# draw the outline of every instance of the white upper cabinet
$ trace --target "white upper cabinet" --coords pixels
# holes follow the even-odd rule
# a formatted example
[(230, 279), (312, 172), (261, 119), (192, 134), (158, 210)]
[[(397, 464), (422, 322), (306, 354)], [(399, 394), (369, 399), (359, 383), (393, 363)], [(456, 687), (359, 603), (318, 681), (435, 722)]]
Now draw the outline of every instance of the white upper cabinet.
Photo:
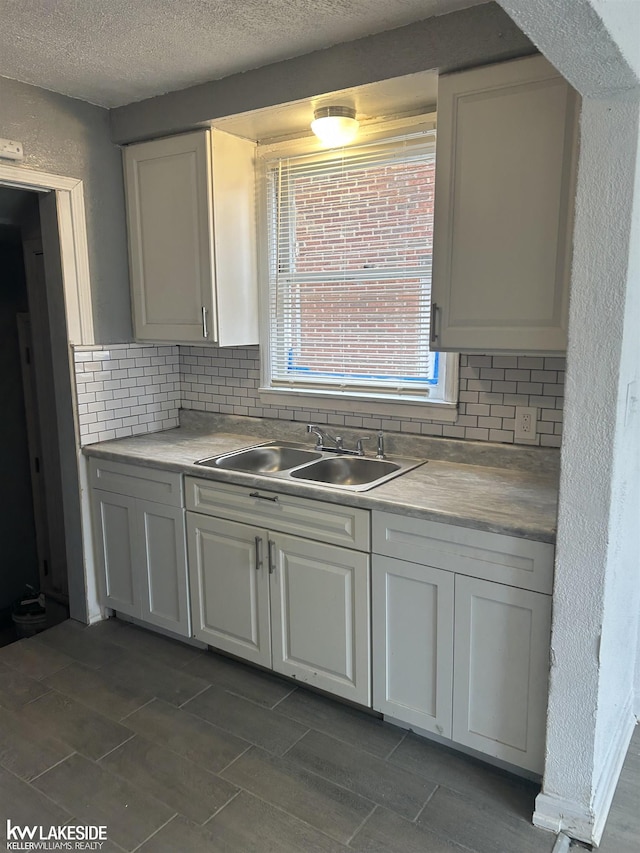
[(560, 352), (565, 351), (575, 169), (577, 95), (545, 58), (537, 56), (440, 77), (438, 93), (438, 124), (432, 291), (432, 349), (446, 351)]
[(258, 314), (255, 205), (255, 143), (217, 130), (204, 130), (132, 145), (124, 148), (124, 157), (134, 329), (136, 340), (204, 344), (229, 346), (258, 343)]

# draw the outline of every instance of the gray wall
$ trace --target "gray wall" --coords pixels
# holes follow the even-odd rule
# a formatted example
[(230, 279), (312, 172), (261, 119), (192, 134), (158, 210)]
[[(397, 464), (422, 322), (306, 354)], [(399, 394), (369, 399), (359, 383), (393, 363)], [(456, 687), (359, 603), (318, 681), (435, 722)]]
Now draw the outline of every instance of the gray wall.
[(528, 40), (495, 4), (488, 4), (320, 51), (299, 58), (111, 111), (16, 81), (0, 77), (0, 136), (22, 141), (25, 151), (24, 167), (81, 179), (84, 183), (96, 343), (124, 342), (132, 338), (122, 171), (119, 147), (111, 142), (110, 121), (115, 142), (168, 134), (225, 115), (430, 68), (460, 67), (508, 58), (535, 50)]
[(110, 113), (114, 141), (121, 143), (174, 133), (222, 117), (427, 70), (449, 71), (508, 59), (534, 52), (535, 47), (503, 10), (494, 3), (488, 3), (363, 38), (231, 76), (114, 109)]
[(0, 385), (3, 397), (0, 425), (0, 505), (3, 509), (0, 515), (0, 546), (2, 550), (2, 562), (0, 566), (0, 610), (4, 610), (21, 595), (27, 582), (38, 588), (39, 580), (23, 393), (16, 318), (16, 313), (28, 311), (26, 285), (19, 232), (12, 238), (11, 230), (0, 225)]
[(131, 320), (122, 171), (120, 149), (110, 142), (109, 111), (87, 103), (4, 78), (0, 78), (0, 136), (23, 142), (25, 152), (24, 168), (81, 179), (84, 183), (90, 269), (96, 341), (101, 343), (131, 340)]

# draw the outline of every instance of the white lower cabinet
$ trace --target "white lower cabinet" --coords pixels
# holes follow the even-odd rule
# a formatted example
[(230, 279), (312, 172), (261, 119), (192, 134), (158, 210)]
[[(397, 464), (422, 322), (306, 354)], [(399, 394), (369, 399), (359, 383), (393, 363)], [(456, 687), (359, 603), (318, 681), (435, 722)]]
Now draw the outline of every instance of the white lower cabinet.
[(187, 513), (187, 533), (192, 609), (193, 634), (198, 639), (212, 646), (266, 667), (271, 667), (271, 648), (269, 602), (269, 575), (264, 562), (267, 545), (265, 534), (247, 525), (193, 513)]
[(370, 705), (369, 555), (344, 548), (280, 534), (273, 534), (270, 540), (272, 572), (270, 576), (273, 670), (361, 704)]
[(543, 771), (548, 685), (551, 596), (468, 577), (455, 576), (455, 640), (453, 710), (453, 740), (523, 768), (539, 773)]
[[(187, 505), (190, 510), (211, 506), (217, 511), (273, 523), (266, 528), (192, 511), (187, 512), (187, 533), (194, 637), (207, 644), (355, 702), (371, 706), (370, 649), (370, 604), (368, 512), (312, 500), (287, 498), (221, 483), (220, 495), (226, 497), (226, 507), (216, 507), (216, 483), (187, 478)], [(348, 537), (342, 530), (360, 530), (354, 541), (363, 551), (317, 540)], [(303, 528), (307, 536), (286, 534), (288, 525), (297, 531)], [(350, 522), (338, 522), (341, 515)], [(301, 513), (306, 524), (300, 525)]]
[(454, 577), (452, 573), (395, 559), (374, 555), (372, 559), (373, 641), (373, 708), (388, 716), (444, 737), (452, 736), (452, 718)]
[(186, 541), (189, 569), (187, 578), (182, 480), (179, 474), (139, 466), (91, 459), (90, 475), (97, 558), (106, 607), (209, 645), (361, 705), (371, 706), (391, 719), (535, 773), (543, 772), (549, 661), (551, 598), (554, 550), (550, 544), (383, 512), (367, 510), (190, 477), (186, 477)]
[[(537, 590), (550, 588), (554, 548), (550, 545), (374, 511), (373, 532), (374, 553), (372, 563), (373, 707), (392, 719), (441, 736), (520, 768), (539, 773), (543, 772), (549, 661), (551, 596)], [(474, 571), (499, 578), (501, 582), (469, 576)], [(523, 589), (508, 583), (524, 582), (534, 589)]]
[(103, 605), (122, 613), (182, 636), (191, 636), (187, 575), (184, 516), (180, 475), (148, 468), (92, 459), (90, 464), (91, 498), (95, 538), (95, 554), (100, 576)]
[(139, 585), (134, 578), (134, 563), (136, 547), (136, 499), (126, 496), (93, 489), (92, 494), (93, 517), (96, 536), (96, 557), (101, 570), (103, 593), (103, 604), (126, 615), (141, 617), (140, 593)]
[(191, 636), (185, 544), (185, 514), (182, 508), (148, 502), (138, 501), (137, 510), (139, 552), (137, 558), (137, 571), (142, 573), (141, 616), (142, 620), (180, 635)]

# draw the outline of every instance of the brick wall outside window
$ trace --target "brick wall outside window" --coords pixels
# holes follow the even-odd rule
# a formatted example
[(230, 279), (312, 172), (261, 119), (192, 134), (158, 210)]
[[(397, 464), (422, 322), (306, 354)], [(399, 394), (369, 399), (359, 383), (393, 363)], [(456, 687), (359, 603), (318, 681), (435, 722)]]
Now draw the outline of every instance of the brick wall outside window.
[[(291, 169), (283, 191), (283, 207), (277, 218), (282, 236), (277, 267), (285, 275), (292, 271), (294, 284), (281, 285), (279, 304), (289, 310), (293, 332), (290, 343), (292, 367), (323, 373), (406, 376), (427, 375), (428, 316), (430, 301), (430, 272), (432, 248), (435, 165), (430, 155), (427, 162), (413, 159), (379, 163), (346, 162), (328, 173)], [(396, 273), (397, 278), (381, 277), (377, 270)], [(328, 276), (338, 272), (338, 281)], [(425, 270), (416, 276), (416, 268)]]

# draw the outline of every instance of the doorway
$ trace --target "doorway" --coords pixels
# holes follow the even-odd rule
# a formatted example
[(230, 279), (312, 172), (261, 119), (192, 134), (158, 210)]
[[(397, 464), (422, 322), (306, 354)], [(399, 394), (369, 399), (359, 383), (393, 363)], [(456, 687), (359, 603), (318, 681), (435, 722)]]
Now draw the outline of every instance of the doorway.
[(5, 164), (0, 161), (0, 187), (28, 190), (37, 194), (39, 206), (48, 295), (52, 299), (50, 304), (52, 356), (61, 471), (70, 616), (84, 624), (102, 618), (95, 576), (85, 461), (81, 453), (73, 407), (71, 345), (94, 345), (91, 289), (90, 285), (83, 183), (77, 179)]
[[(4, 509), (0, 521), (4, 565), (0, 577), (0, 645), (26, 635), (32, 626), (54, 624), (67, 616), (69, 603), (60, 455), (55, 394), (49, 303), (45, 278), (38, 194), (32, 191), (0, 187), (0, 378), (4, 392), (3, 418), (0, 424), (0, 492)], [(46, 612), (40, 614), (38, 596)]]

